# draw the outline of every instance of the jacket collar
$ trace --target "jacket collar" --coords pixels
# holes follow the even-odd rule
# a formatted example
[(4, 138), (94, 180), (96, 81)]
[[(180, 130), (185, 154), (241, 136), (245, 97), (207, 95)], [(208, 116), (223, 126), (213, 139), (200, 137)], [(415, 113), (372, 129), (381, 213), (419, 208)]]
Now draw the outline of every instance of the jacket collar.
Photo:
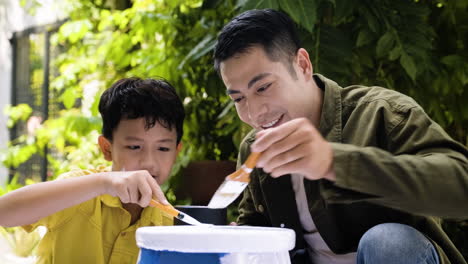
[(341, 142), (342, 136), (342, 126), (341, 111), (342, 107), (341, 90), (342, 88), (335, 82), (319, 74), (314, 74), (313, 77), (319, 87), (324, 90), (324, 95), (321, 115), (320, 119), (319, 130), (324, 138), (328, 141), (333, 142)]

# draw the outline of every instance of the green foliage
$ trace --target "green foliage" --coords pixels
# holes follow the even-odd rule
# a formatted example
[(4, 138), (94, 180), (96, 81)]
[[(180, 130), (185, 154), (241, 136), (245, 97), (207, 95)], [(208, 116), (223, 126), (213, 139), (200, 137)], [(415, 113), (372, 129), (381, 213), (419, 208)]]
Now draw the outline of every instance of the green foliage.
[(20, 104), (16, 106), (9, 106), (5, 107), (4, 112), (5, 115), (9, 117), (8, 121), (7, 122), (7, 126), (8, 128), (12, 128), (18, 121), (26, 121), (32, 113), (32, 109), (29, 105), (25, 104)]
[(5, 239), (13, 250), (14, 254), (19, 257), (27, 257), (33, 255), (41, 239), (40, 235), (37, 231), (30, 233), (28, 233), (21, 227), (5, 228), (0, 225), (0, 236)]

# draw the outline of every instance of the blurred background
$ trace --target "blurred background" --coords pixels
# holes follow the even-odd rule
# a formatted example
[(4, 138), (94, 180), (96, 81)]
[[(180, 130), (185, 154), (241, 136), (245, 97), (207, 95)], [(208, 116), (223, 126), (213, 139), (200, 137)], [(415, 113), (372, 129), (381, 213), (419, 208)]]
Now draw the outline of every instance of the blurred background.
[[(220, 80), (212, 67), (212, 53), (218, 31), (233, 17), (243, 11), (256, 8), (272, 8), (285, 11), (295, 20), (301, 33), (303, 45), (309, 52), (315, 71), (337, 81), (342, 87), (354, 84), (377, 85), (397, 90), (412, 97), (455, 139), (468, 146), (468, 114), (468, 0), (220, 0), (41, 0), (0, 0), (0, 106), (4, 114), (0, 116), (0, 142), (2, 167), (0, 171), (0, 195), (27, 184), (53, 179), (62, 173), (77, 168), (86, 168), (106, 163), (97, 149), (97, 140), (101, 127), (97, 104), (102, 91), (122, 77), (164, 77), (175, 86), (184, 103), (187, 116), (184, 128), (183, 149), (174, 168), (172, 177), (163, 187), (172, 204), (206, 204), (213, 193), (225, 176), (234, 170), (239, 143), (250, 128), (240, 122)], [(468, 221), (445, 220), (444, 227), (468, 259)], [(17, 249), (24, 240), (18, 229), (3, 229), (0, 233), (7, 237), (9, 245), (23, 256), (32, 255), (37, 239), (30, 239), (32, 244), (25, 249)], [(235, 218), (236, 212), (234, 204), (229, 211), (230, 220)]]

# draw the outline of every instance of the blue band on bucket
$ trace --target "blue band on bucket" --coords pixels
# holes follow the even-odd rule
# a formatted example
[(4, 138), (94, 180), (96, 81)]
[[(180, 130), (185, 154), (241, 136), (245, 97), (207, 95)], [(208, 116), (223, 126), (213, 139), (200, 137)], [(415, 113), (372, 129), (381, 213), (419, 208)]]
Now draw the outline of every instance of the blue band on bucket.
[(188, 263), (199, 264), (220, 264), (220, 259), (227, 253), (191, 253), (168, 251), (158, 251), (142, 248), (141, 247), (140, 255), (140, 259), (139, 264), (184, 264)]

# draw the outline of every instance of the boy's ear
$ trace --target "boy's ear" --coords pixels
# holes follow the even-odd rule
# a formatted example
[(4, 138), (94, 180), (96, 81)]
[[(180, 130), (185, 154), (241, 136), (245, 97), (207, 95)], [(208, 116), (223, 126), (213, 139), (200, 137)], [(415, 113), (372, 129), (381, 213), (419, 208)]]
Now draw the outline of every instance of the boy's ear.
[(101, 134), (98, 138), (98, 143), (102, 153), (103, 153), (104, 157), (107, 161), (112, 161), (112, 158), (111, 145), (110, 141), (102, 135)]
[(181, 142), (179, 142), (177, 146), (177, 154), (179, 154), (183, 147), (183, 143)]

